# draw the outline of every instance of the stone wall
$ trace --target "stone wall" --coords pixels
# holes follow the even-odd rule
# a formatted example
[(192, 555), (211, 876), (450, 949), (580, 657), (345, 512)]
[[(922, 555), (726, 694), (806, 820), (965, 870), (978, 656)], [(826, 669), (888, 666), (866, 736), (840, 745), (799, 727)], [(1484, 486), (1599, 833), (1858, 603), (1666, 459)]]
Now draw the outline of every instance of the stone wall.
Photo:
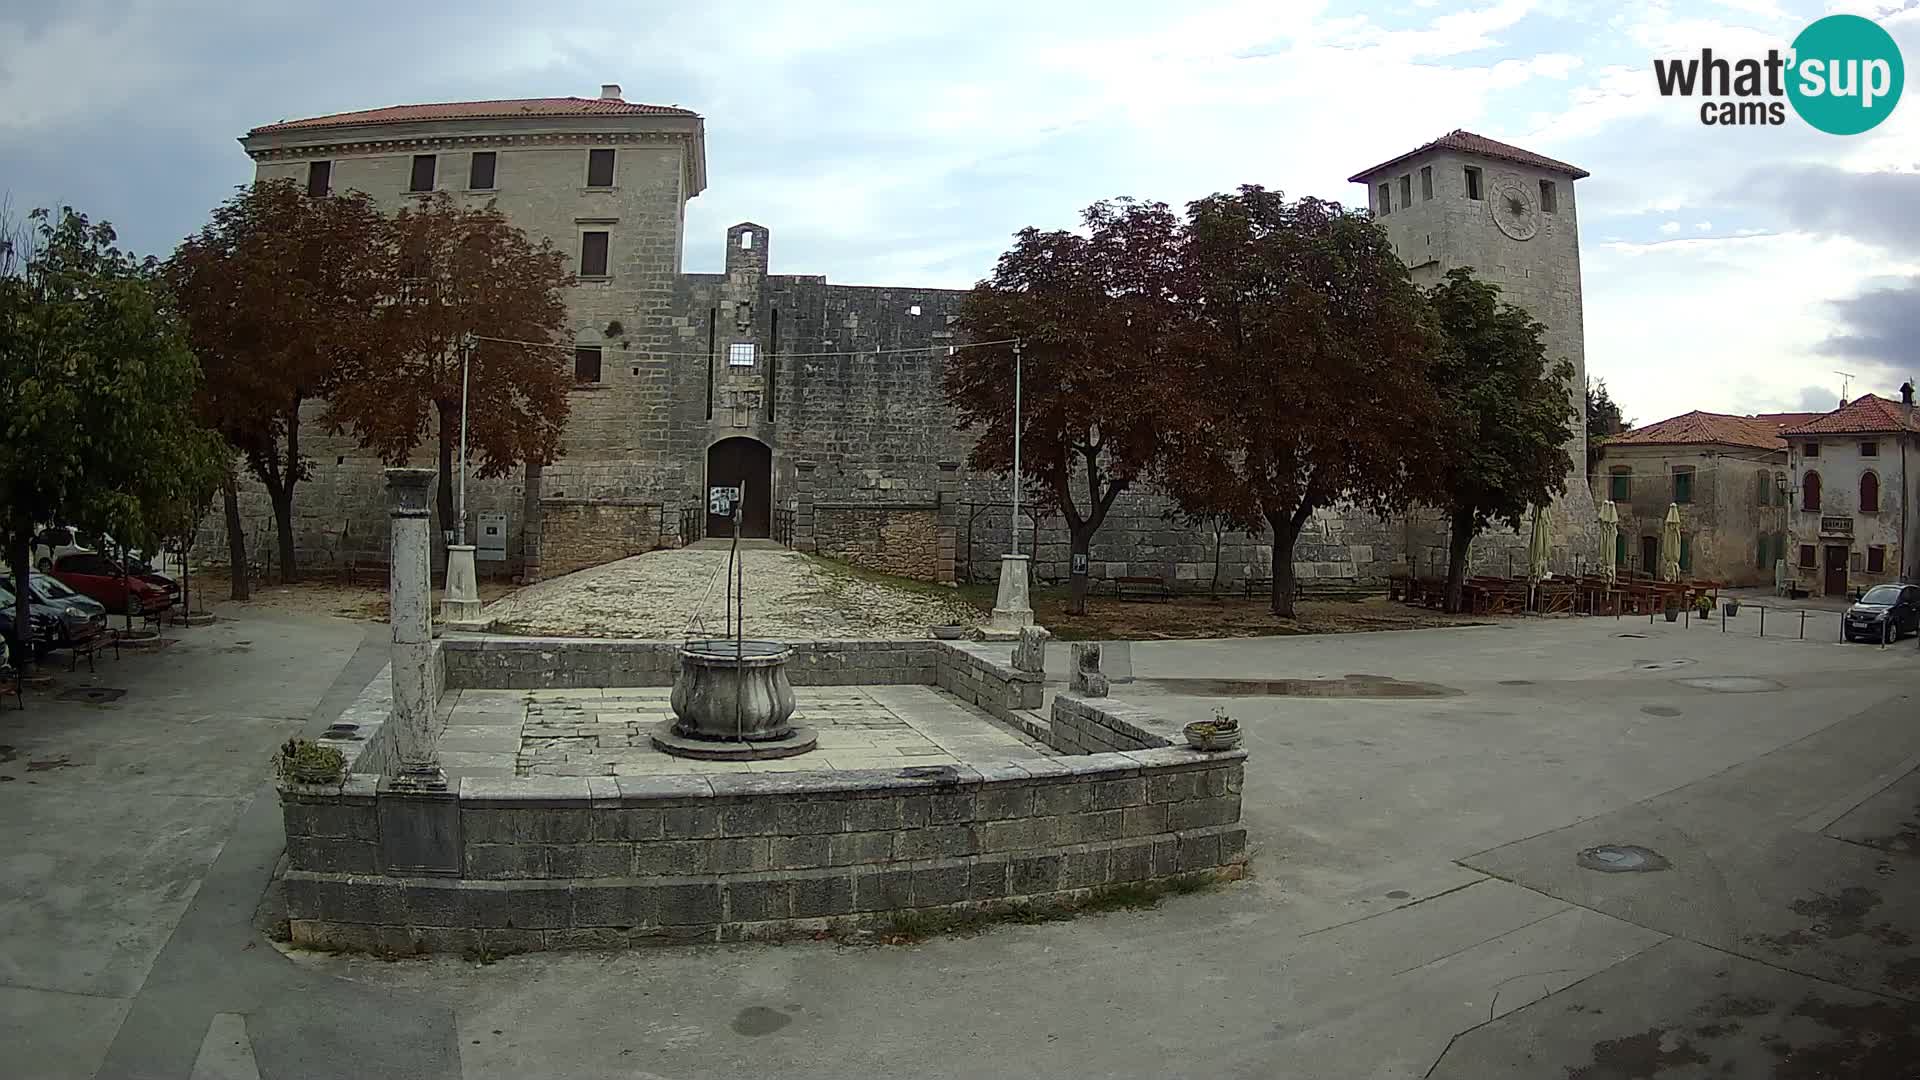
[(1013, 713), (1040, 708), (1043, 697), (1043, 679), (1037, 674), (1020, 671), (997, 660), (1004, 647), (963, 645), (946, 642), (935, 642), (939, 647), (933, 682), (946, 692), (987, 712), (1003, 722), (1012, 722), (1025, 731), (1029, 725), (1015, 721)]
[[(440, 640), (438, 650), (449, 687), (479, 689), (551, 689), (616, 686), (671, 686), (678, 663), (681, 643), (614, 639), (457, 637)], [(787, 642), (794, 654), (787, 667), (790, 682), (795, 686), (934, 684), (937, 666), (951, 644), (929, 640)]]
[(815, 553), (878, 571), (926, 581), (940, 581), (940, 515), (937, 505), (871, 505), (817, 502), (813, 504), (813, 540)]
[(627, 502), (545, 499), (540, 503), (539, 562), (541, 578), (553, 577), (650, 551), (662, 546), (665, 537), (660, 504)]

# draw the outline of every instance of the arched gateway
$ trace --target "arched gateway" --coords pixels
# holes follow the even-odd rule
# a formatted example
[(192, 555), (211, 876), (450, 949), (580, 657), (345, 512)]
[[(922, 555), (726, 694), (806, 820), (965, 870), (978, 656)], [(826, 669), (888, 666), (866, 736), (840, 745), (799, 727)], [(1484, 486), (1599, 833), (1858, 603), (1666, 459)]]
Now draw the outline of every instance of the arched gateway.
[(733, 533), (732, 515), (735, 502), (745, 498), (740, 528), (742, 537), (765, 538), (770, 536), (772, 459), (771, 449), (767, 444), (748, 437), (732, 437), (714, 443), (707, 453), (706, 484), (708, 515), (706, 533), (707, 537), (730, 537)]

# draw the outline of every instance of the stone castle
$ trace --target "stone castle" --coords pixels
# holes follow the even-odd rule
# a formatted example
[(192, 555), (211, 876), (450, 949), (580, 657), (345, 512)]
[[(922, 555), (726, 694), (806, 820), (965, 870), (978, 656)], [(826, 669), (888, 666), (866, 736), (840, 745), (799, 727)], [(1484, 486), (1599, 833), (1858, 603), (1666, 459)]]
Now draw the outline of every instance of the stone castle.
[[(969, 438), (956, 430), (938, 389), (962, 290), (830, 285), (823, 276), (772, 274), (770, 229), (747, 221), (727, 230), (723, 274), (682, 274), (685, 204), (707, 186), (703, 119), (686, 109), (630, 103), (610, 84), (597, 96), (401, 106), (262, 125), (241, 140), (261, 179), (290, 178), (314, 194), (359, 189), (388, 212), (443, 191), (475, 207), (492, 201), (520, 228), (570, 254), (578, 280), (568, 294), (576, 382), (560, 460), (502, 480), (468, 481), (469, 528), (483, 567), (547, 577), (729, 529), (733, 500), (740, 500), (745, 533), (923, 579), (992, 581), (1011, 528), (1005, 480), (964, 468)], [(1569, 493), (1557, 522), (1568, 569), (1594, 514), (1585, 478), (1580, 282), (1573, 183), (1584, 171), (1495, 141), (1458, 131), (1353, 177), (1367, 185), (1373, 210), (1422, 285), (1454, 266), (1471, 265), (1550, 326), (1552, 353), (1573, 359), (1582, 378), (1569, 390), (1579, 424)], [(315, 474), (295, 491), (296, 543), (303, 566), (385, 558), (381, 462), (345, 436), (328, 436), (315, 425), (301, 434)], [(1223, 582), (1267, 575), (1270, 548), (1245, 536), (1216, 537), (1168, 521), (1164, 500), (1144, 491), (1123, 498), (1094, 543), (1090, 570), (1096, 578), (1152, 574), (1198, 589), (1212, 579), (1217, 558)], [(1304, 533), (1295, 554), (1304, 580), (1374, 581), (1409, 561), (1425, 570), (1444, 553), (1444, 530), (1417, 514), (1387, 522), (1363, 513), (1330, 511)], [(1042, 511), (1020, 525), (1040, 579), (1065, 578), (1066, 530)], [(271, 507), (252, 483), (241, 500), (251, 551), (271, 549)], [(1491, 535), (1476, 544), (1476, 559), (1494, 561), (1514, 538)], [(203, 550), (225, 550), (217, 534)]]

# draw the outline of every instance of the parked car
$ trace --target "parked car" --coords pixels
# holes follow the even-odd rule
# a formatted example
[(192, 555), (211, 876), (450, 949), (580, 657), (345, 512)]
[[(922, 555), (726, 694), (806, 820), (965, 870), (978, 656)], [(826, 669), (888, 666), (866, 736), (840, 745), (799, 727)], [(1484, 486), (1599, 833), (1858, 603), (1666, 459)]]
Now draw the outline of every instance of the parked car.
[(1872, 587), (1844, 613), (1842, 626), (1844, 639), (1876, 642), (1893, 641), (1909, 632), (1920, 632), (1920, 586), (1884, 584)]
[(180, 602), (182, 591), (180, 584), (171, 576), (158, 572), (142, 553), (134, 552), (128, 554), (124, 562), (134, 577), (166, 591), (170, 602), (176, 604)]
[(52, 568), (53, 561), (64, 555), (80, 553), (94, 553), (97, 549), (77, 530), (68, 526), (51, 526), (43, 530), (33, 538), (31, 549), (32, 560), (35, 567), (44, 573)]
[(128, 574), (118, 561), (93, 553), (63, 555), (54, 561), (51, 576), (68, 587), (103, 604), (108, 610), (116, 613), (151, 614), (166, 610), (172, 603), (167, 589)]
[(86, 643), (106, 630), (106, 607), (100, 603), (76, 592), (46, 574), (34, 573), (29, 576), (29, 589), (35, 602), (46, 606), (59, 616), (58, 646), (65, 647)]
[(30, 605), (31, 628), (27, 639), (24, 643), (16, 632), (15, 616), (17, 607), (12, 592), (0, 587), (0, 596), (4, 596), (4, 605), (0, 612), (0, 637), (4, 638), (12, 654), (16, 657), (32, 655), (36, 660), (54, 648), (58, 617), (40, 605)]

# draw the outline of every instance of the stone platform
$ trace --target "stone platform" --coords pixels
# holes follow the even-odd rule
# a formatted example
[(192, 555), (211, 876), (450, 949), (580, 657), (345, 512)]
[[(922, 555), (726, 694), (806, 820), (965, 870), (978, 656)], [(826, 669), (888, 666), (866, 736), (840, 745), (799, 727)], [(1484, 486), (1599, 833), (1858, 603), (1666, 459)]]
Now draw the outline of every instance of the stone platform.
[(635, 776), (692, 773), (710, 774), (881, 769), (909, 766), (1029, 760), (1057, 753), (1000, 723), (984, 711), (929, 685), (799, 687), (793, 723), (816, 731), (819, 749), (791, 758), (745, 762), (688, 760), (659, 751), (649, 734), (671, 716), (669, 687), (536, 690), (450, 690), (449, 726), (441, 742), (443, 763), (466, 776)]

